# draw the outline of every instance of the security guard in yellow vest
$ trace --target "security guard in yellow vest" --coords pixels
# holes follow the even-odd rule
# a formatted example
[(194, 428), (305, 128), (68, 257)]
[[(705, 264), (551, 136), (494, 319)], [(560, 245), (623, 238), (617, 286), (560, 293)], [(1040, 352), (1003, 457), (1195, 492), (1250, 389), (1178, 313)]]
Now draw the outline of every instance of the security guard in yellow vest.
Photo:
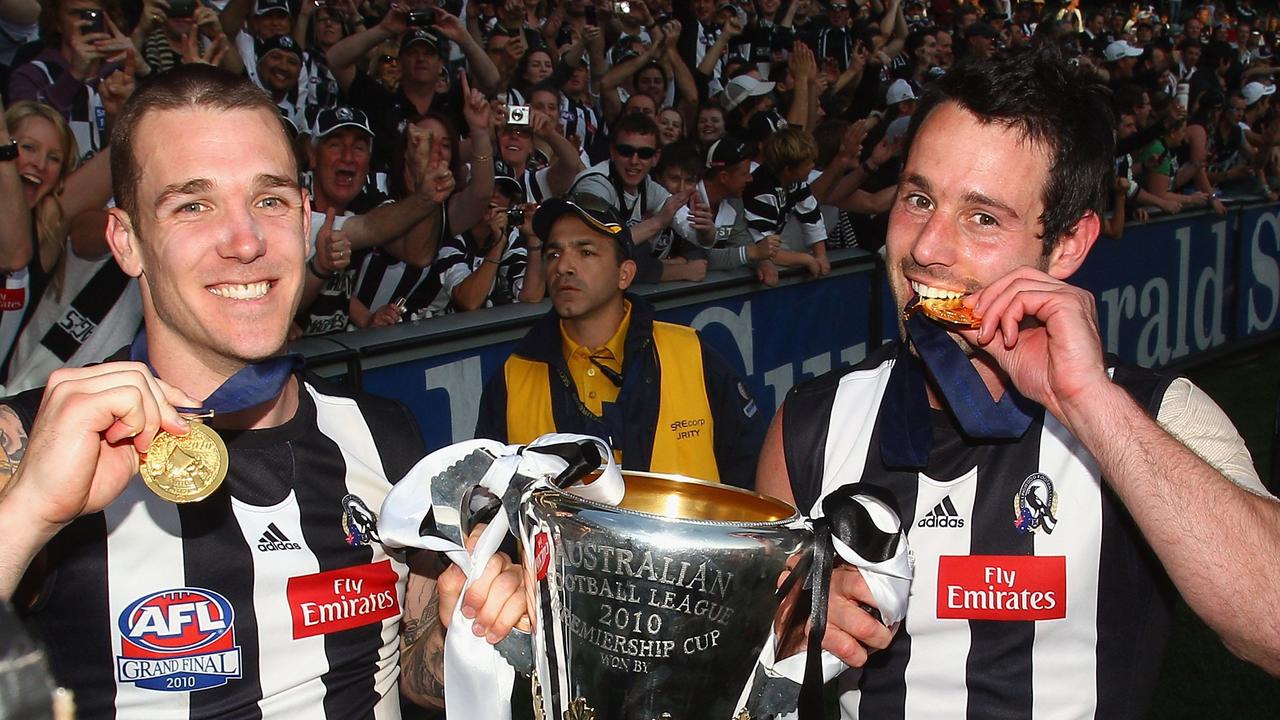
[(534, 235), (542, 239), (548, 287), (554, 310), (537, 322), (483, 391), (476, 436), (523, 444), (549, 432), (571, 432), (595, 435), (609, 440), (626, 469), (673, 473), (751, 488), (765, 428), (751, 393), (728, 363), (704, 343), (696, 331), (688, 327), (655, 321), (652, 307), (641, 298), (626, 293), (637, 272), (629, 230), (607, 203), (593, 195), (580, 195), (544, 202), (533, 218)]

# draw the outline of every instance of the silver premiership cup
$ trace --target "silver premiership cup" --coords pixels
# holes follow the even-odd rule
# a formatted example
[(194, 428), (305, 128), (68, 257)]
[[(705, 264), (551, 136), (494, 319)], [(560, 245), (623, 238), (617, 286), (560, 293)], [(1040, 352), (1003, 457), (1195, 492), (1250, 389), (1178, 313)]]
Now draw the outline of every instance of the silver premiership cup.
[(537, 628), (533, 640), (536, 677), (534, 704), (540, 717), (557, 720), (732, 720), (784, 598), (778, 588), (785, 572), (808, 566), (812, 536), (790, 504), (733, 487), (668, 476), (624, 471), (626, 494), (620, 506), (600, 504), (549, 486), (533, 490), (518, 509), (524, 568)]

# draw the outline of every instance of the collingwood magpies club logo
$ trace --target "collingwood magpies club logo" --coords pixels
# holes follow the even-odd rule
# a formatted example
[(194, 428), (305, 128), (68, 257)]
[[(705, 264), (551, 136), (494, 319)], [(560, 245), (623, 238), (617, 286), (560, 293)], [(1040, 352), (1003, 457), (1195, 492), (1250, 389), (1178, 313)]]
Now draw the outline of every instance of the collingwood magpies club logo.
[(377, 516), (368, 507), (361, 498), (353, 494), (348, 494), (342, 499), (343, 510), (341, 520), (347, 543), (354, 547), (366, 546), (373, 542), (381, 542), (376, 530), (377, 522)]
[(1052, 534), (1057, 522), (1058, 497), (1052, 482), (1047, 475), (1037, 472), (1028, 476), (1023, 482), (1013, 501), (1015, 518), (1014, 524), (1018, 531), (1024, 534), (1042, 529), (1046, 534)]

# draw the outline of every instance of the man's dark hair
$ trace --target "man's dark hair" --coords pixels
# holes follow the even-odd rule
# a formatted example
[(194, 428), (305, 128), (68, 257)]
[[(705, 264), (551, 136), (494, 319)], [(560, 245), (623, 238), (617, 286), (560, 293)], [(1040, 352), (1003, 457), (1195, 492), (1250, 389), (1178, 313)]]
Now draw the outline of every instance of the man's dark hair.
[[(136, 194), (141, 172), (132, 148), (132, 142), (137, 136), (137, 126), (147, 114), (162, 110), (203, 109), (222, 111), (263, 110), (277, 118), (280, 111), (265, 92), (246, 79), (210, 65), (198, 64), (184, 64), (158, 74), (155, 78), (140, 86), (126, 103), (117, 118), (111, 134), (111, 156), (112, 188), (115, 201), (135, 222), (138, 218), (138, 204)], [(282, 141), (286, 147), (291, 147), (282, 123), (277, 123)]]
[(1049, 175), (1042, 190), (1044, 232), (1041, 236), (1046, 252), (1089, 211), (1102, 215), (1114, 170), (1114, 125), (1105, 87), (1076, 72), (1053, 47), (1013, 53), (1003, 58), (986, 61), (966, 61), (929, 86), (907, 129), (905, 158), (909, 156), (910, 147), (922, 123), (940, 106), (951, 101), (986, 124), (996, 124), (1015, 129), (1023, 140), (1047, 148), (1050, 158)]
[(1145, 88), (1135, 83), (1125, 83), (1120, 85), (1114, 90), (1113, 107), (1117, 115), (1122, 114), (1132, 114), (1142, 103), (1143, 99), (1148, 93)]
[[(660, 175), (668, 169), (673, 167), (683, 171), (697, 180), (704, 177), (703, 164), (705, 157), (705, 151), (699, 144), (690, 139), (681, 139), (666, 146), (657, 165), (654, 169), (654, 175)], [(707, 170), (704, 175), (711, 175), (716, 170)]]
[(624, 133), (653, 136), (656, 140), (659, 136), (659, 128), (651, 117), (642, 113), (627, 113), (622, 116), (612, 126), (611, 143), (616, 145), (620, 136)]

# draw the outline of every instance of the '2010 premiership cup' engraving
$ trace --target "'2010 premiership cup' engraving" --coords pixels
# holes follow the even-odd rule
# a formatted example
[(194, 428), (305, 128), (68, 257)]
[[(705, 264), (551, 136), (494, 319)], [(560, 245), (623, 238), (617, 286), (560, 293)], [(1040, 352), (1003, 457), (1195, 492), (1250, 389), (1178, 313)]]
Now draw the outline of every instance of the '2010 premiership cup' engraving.
[[(570, 713), (579, 699), (598, 718), (625, 720), (732, 718), (742, 690), (751, 677), (779, 603), (775, 590), (788, 562), (809, 549), (807, 533), (787, 525), (785, 510), (772, 517), (762, 517), (758, 508), (703, 520), (695, 513), (677, 518), (602, 505), (554, 490), (535, 492), (520, 518), (533, 537), (544, 531), (551, 538), (544, 580), (537, 577), (539, 568), (527, 567), (528, 581), (535, 585), (542, 618), (543, 658), (539, 663), (552, 669), (543, 679), (543, 692), (557, 695), (556, 707)], [(694, 483), (700, 491), (731, 507), (739, 490)], [(626, 475), (629, 497), (633, 482), (681, 482)]]

